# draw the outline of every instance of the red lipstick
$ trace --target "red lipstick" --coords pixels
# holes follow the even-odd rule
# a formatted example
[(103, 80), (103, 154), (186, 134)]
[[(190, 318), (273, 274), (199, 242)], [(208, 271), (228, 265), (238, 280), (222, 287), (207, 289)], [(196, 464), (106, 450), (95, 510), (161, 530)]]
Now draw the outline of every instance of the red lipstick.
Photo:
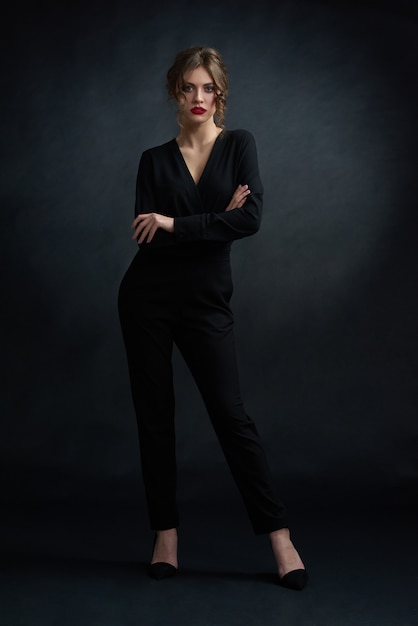
[(205, 109), (201, 107), (195, 107), (191, 109), (192, 114), (201, 115), (205, 113), (206, 113), (206, 109)]

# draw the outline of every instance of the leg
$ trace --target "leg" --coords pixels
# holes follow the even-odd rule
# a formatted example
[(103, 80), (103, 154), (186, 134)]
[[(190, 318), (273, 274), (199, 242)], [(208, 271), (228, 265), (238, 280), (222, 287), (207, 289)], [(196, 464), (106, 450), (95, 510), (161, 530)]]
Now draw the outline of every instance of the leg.
[(256, 533), (269, 533), (273, 554), (277, 563), (279, 578), (281, 585), (295, 589), (302, 589), (306, 584), (306, 573), (303, 563), (290, 538), (285, 506), (275, 497), (272, 476), (255, 426), (244, 410), (240, 394), (233, 333), (232, 329), (221, 336), (198, 336), (192, 333), (177, 342), (200, 390), (212, 422), (237, 485), (241, 493), (254, 529)]
[(141, 458), (141, 464), (151, 527), (156, 530), (172, 529), (178, 526), (178, 516), (176, 502), (176, 469), (174, 415), (174, 396), (171, 358), (173, 345), (169, 321), (161, 313), (162, 306), (157, 302), (146, 300), (134, 277), (132, 270), (128, 270), (121, 284), (119, 295), (119, 314), (127, 356), (133, 402), (136, 411)]
[(240, 393), (233, 332), (231, 327), (223, 333), (213, 334), (200, 331), (184, 331), (174, 338), (199, 388), (221, 446), (247, 509), (254, 530), (257, 534), (268, 533), (288, 526), (285, 507), (274, 494), (273, 481), (255, 424), (245, 412)]

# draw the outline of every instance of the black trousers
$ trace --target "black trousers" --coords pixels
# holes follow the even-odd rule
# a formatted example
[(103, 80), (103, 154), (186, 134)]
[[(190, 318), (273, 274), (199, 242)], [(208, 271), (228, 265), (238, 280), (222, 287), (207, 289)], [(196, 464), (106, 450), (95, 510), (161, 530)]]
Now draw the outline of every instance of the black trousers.
[(229, 258), (227, 254), (204, 254), (191, 258), (168, 258), (162, 254), (146, 254), (139, 250), (121, 283), (119, 293), (119, 315), (127, 355), (133, 401), (137, 418), (142, 471), (151, 527), (156, 531), (176, 527), (179, 523), (176, 499), (176, 465), (172, 357), (173, 343), (177, 345), (197, 385), (233, 476), (242, 496), (254, 530), (257, 534), (266, 533), (288, 526), (286, 509), (274, 494), (273, 481), (255, 424), (245, 411), (241, 398), (233, 330), (233, 317), (229, 304), (232, 293), (232, 285)]

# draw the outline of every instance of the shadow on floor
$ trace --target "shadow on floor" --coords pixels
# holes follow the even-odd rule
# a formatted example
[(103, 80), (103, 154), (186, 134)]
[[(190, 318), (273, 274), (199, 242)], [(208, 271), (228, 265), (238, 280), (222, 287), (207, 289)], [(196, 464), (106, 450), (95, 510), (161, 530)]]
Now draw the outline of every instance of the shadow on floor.
[(180, 530), (180, 571), (176, 578), (157, 582), (147, 576), (147, 566), (152, 544), (152, 534), (145, 526), (144, 516), (137, 510), (95, 506), (90, 509), (80, 507), (42, 508), (9, 516), (8, 525), (2, 525), (2, 545), (3, 557), (0, 575), (1, 623), (5, 626), (176, 626), (274, 626), (415, 626), (418, 622), (418, 577), (415, 567), (418, 555), (417, 516), (407, 511), (382, 518), (370, 511), (361, 515), (361, 522), (350, 521), (341, 513), (327, 514), (324, 521), (312, 520), (308, 513), (300, 514), (292, 529), (293, 538), (307, 565), (310, 576), (309, 586), (302, 593), (283, 589), (277, 583), (274, 563), (266, 537), (253, 535), (241, 510), (227, 509), (227, 519), (190, 510)]

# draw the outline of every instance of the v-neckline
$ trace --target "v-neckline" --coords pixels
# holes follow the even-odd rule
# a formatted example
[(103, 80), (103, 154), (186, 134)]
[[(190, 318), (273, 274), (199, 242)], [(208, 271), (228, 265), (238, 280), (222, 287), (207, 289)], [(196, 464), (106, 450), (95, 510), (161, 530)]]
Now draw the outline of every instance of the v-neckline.
[(189, 168), (185, 159), (182, 153), (179, 145), (176, 138), (172, 139), (177, 149), (177, 152), (182, 162), (187, 173), (189, 178), (194, 186), (197, 188), (202, 180), (208, 168), (208, 166), (211, 160), (220, 136), (224, 133), (220, 132), (216, 137), (208, 156), (207, 160), (200, 176), (197, 182), (194, 179)]

